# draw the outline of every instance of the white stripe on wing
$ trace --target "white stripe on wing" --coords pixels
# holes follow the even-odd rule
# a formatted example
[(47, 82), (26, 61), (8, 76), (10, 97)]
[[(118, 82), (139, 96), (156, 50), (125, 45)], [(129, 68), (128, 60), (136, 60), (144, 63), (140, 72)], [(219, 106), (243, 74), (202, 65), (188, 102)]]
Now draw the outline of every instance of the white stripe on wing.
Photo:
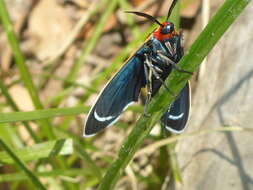
[(181, 119), (183, 117), (184, 113), (179, 114), (181, 115), (169, 115), (169, 119), (176, 120)]
[(101, 122), (107, 121), (112, 119), (116, 116), (114, 116), (100, 117), (97, 113), (95, 109), (94, 114), (95, 119)]

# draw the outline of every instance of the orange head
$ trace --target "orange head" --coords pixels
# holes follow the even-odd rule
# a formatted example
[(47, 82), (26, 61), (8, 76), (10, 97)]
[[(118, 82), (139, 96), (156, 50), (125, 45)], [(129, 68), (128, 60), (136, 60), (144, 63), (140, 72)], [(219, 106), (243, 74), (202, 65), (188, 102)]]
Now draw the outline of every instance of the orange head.
[(167, 39), (171, 38), (176, 35), (178, 35), (178, 34), (175, 29), (173, 23), (169, 22), (165, 21), (167, 22), (162, 23), (162, 25), (160, 25), (160, 27), (156, 30), (155, 31), (153, 34), (154, 38), (155, 38), (160, 41), (163, 41)]

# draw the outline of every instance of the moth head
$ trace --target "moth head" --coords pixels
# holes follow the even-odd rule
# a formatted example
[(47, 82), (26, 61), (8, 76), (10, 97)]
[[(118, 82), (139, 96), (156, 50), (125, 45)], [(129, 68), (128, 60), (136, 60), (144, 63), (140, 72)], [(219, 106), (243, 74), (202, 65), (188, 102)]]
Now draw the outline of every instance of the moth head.
[(165, 35), (168, 34), (172, 34), (175, 30), (174, 24), (169, 22), (165, 22), (162, 27), (161, 29), (161, 33)]

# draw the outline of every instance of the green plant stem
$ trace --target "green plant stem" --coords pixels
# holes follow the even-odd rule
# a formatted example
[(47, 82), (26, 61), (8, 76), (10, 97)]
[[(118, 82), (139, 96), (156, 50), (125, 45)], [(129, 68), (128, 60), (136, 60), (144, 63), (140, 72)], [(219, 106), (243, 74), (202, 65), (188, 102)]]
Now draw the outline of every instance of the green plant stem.
[[(164, 182), (165, 178), (168, 174), (168, 171), (172, 170), (170, 168), (169, 161), (168, 150), (166, 146), (164, 146), (159, 148), (159, 157), (157, 161), (158, 168), (157, 166), (156, 171), (157, 174), (156, 174), (159, 178), (159, 189), (161, 189), (162, 185)], [(164, 130), (161, 130), (161, 133), (159, 139), (158, 139), (159, 141), (167, 137), (164, 134)]]
[[(34, 84), (33, 85), (32, 77), (25, 63), (25, 58), (22, 53), (20, 48), (19, 43), (14, 31), (4, 0), (0, 0), (0, 16), (2, 21), (3, 27), (4, 28), (8, 38), (11, 47), (13, 52), (15, 61), (19, 69), (21, 77), (28, 91), (31, 98), (36, 109), (43, 109), (43, 106), (39, 98), (39, 95)], [(41, 121), (42, 129), (44, 129), (45, 133), (45, 135), (47, 135), (49, 139), (53, 139), (56, 137), (55, 136), (51, 127), (49, 121), (45, 120)]]
[(170, 164), (170, 169), (172, 170), (173, 182), (175, 182), (176, 186), (178, 184), (182, 184), (182, 182), (183, 182), (181, 173), (177, 158), (177, 155), (175, 149), (177, 142), (175, 142), (168, 145), (169, 154)]
[(34, 185), (36, 188), (37, 189), (41, 190), (45, 190), (48, 189), (44, 187), (44, 186), (39, 180), (36, 175), (33, 174), (25, 165), (14, 153), (0, 138), (0, 145), (9, 155), (13, 160), (27, 176), (28, 177), (29, 177), (31, 181)]
[[(169, 163), (170, 174), (167, 172), (167, 176), (168, 175), (172, 175), (173, 177), (171, 181), (174, 185), (174, 182), (176, 185), (182, 183), (181, 171), (180, 170), (175, 149), (177, 142), (176, 142), (172, 144), (169, 144), (167, 148), (169, 155), (168, 157)], [(178, 2), (174, 8), (174, 9), (171, 16), (171, 22), (173, 22), (176, 29), (177, 30), (181, 29), (180, 28), (180, 9), (181, 1), (178, 1)], [(161, 130), (164, 132), (162, 133), (167, 133), (167, 135), (172, 136), (173, 134), (167, 132), (167, 131)], [(162, 129), (164, 129), (166, 128), (162, 125), (161, 124)], [(166, 134), (163, 135), (166, 136)]]
[[(176, 97), (167, 92), (167, 90), (162, 87), (157, 95), (152, 100), (148, 107), (148, 111), (152, 117), (147, 117), (143, 116), (137, 121), (136, 125), (122, 146), (118, 154), (118, 156), (107, 171), (98, 189), (103, 190), (108, 190), (113, 189), (118, 179), (121, 175), (124, 170), (133, 157), (135, 153), (151, 130), (154, 125), (158, 122), (165, 111), (175, 98)], [(182, 59), (179, 64), (182, 69), (193, 72), (197, 70), (202, 61), (205, 57), (211, 50), (229, 27), (244, 9), (250, 1), (248, 0), (226, 0), (222, 7), (219, 10), (194, 43), (189, 51)], [(175, 94), (178, 94), (185, 85), (190, 77), (187, 73), (180, 73), (174, 70), (165, 82)]]

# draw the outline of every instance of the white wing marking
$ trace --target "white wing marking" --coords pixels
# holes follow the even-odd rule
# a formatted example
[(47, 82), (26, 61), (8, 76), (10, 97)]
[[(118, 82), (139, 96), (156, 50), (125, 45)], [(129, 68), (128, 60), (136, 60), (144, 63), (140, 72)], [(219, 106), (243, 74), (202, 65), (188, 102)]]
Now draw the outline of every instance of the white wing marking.
[(170, 128), (172, 127), (166, 126), (165, 127), (166, 129), (171, 132), (177, 134), (179, 134), (183, 132), (185, 128), (184, 128), (181, 130), (177, 130)]
[(95, 109), (94, 114), (95, 119), (101, 122), (107, 121), (112, 119), (116, 116), (101, 117), (97, 114), (96, 110)]
[(181, 115), (169, 115), (169, 119), (176, 120), (177, 120), (183, 117), (184, 113), (179, 114)]

